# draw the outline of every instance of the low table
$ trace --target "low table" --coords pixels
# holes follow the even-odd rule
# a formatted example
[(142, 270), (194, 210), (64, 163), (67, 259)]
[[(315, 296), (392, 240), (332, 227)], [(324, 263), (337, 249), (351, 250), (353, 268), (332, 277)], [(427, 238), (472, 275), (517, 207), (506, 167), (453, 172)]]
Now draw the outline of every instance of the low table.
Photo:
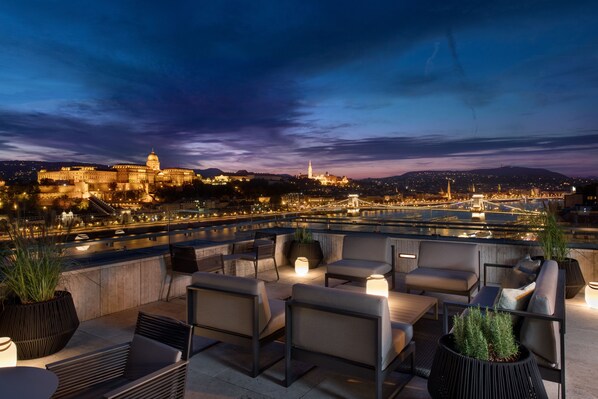
[[(391, 321), (396, 321), (413, 325), (434, 307), (434, 318), (438, 321), (438, 302), (437, 298), (427, 296), (410, 294), (393, 291), (389, 291), (388, 301)], [(335, 289), (341, 289), (350, 291), (365, 292), (365, 287), (347, 285), (343, 284), (335, 287)]]
[(0, 397), (7, 398), (47, 399), (51, 397), (58, 387), (58, 377), (52, 372), (45, 369), (31, 367), (20, 366), (12, 367), (0, 368)]

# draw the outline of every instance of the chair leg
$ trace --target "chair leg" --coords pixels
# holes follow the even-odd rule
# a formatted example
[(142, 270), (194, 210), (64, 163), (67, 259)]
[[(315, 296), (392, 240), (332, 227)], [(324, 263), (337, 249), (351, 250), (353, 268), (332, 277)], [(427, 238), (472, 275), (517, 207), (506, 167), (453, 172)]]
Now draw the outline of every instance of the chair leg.
[(171, 289), (172, 284), (174, 277), (174, 273), (170, 273), (170, 280), (167, 292), (166, 299), (167, 303), (169, 300), (169, 296)]
[(328, 281), (328, 276), (329, 275), (325, 274), (325, 287), (328, 287), (329, 282)]
[(258, 260), (255, 260), (254, 263), (255, 275), (255, 279), (257, 279), (258, 273)]
[(274, 262), (275, 269), (277, 277), (276, 281), (278, 281), (280, 279), (279, 274), (278, 268), (277, 267), (277, 263), (275, 257), (273, 256), (272, 258)]
[(252, 354), (252, 371), (251, 376), (254, 378), (258, 376), (260, 372), (259, 365), (259, 349), (260, 347), (259, 342), (260, 341), (255, 338), (254, 339)]
[(375, 375), (376, 382), (375, 380), (376, 386), (376, 399), (381, 399), (382, 397), (383, 378), (383, 374), (380, 370), (376, 370), (376, 377)]

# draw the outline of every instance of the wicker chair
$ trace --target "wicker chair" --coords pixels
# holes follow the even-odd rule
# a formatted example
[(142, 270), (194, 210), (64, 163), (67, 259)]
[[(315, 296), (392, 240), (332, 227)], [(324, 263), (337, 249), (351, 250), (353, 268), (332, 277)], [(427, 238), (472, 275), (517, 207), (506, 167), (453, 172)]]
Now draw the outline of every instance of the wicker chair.
[(170, 280), (165, 301), (169, 301), (172, 283), (176, 275), (192, 275), (195, 271), (214, 272), (220, 271), (223, 274), (225, 274), (224, 267), (224, 263), (222, 254), (213, 255), (197, 259), (195, 249), (193, 246), (170, 245), (171, 263), (171, 267), (168, 271), (167, 276), (170, 275)]
[(46, 365), (46, 368), (58, 376), (59, 384), (53, 398), (142, 398), (153, 399), (170, 398), (175, 399), (184, 398), (188, 361), (191, 350), (192, 327), (180, 321), (161, 316), (139, 312), (133, 341), (92, 352)]

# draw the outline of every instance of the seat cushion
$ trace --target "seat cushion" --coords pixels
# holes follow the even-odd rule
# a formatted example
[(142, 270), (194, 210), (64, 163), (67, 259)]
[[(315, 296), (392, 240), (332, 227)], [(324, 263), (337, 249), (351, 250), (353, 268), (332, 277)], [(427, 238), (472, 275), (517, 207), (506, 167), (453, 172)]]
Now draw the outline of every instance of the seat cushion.
[(421, 241), (419, 247), (418, 264), (418, 268), (433, 268), (440, 269), (461, 271), (473, 273), (477, 276), (479, 273), (479, 261), (477, 244), (447, 242), (443, 241)]
[(426, 288), (432, 290), (436, 290), (443, 291), (447, 290), (456, 291), (468, 291), (475, 285), (478, 279), (476, 274), (470, 272), (455, 270), (450, 270), (431, 268), (418, 268), (405, 275), (405, 284), (411, 287)]
[(163, 343), (146, 337), (141, 335), (135, 334), (132, 341), (125, 368), (124, 377), (130, 380), (135, 380), (176, 362), (180, 361), (182, 356), (181, 351)]
[(374, 261), (347, 259), (343, 259), (327, 265), (327, 272), (329, 273), (350, 276), (363, 278), (367, 278), (372, 274), (384, 274), (392, 270), (391, 264)]
[(260, 334), (260, 338), (266, 337), (284, 328), (285, 324), (285, 301), (277, 299), (270, 299), (269, 303), (271, 311), (271, 317), (269, 322), (266, 326), (264, 330)]
[(383, 360), (383, 369), (385, 369), (394, 359), (407, 345), (412, 340), (413, 336), (413, 326), (410, 324), (398, 322), (392, 322), (391, 324), (392, 332), (392, 346), (390, 347)]
[(348, 259), (363, 260), (381, 263), (391, 264), (391, 254), (388, 237), (375, 235), (346, 235), (343, 240), (342, 259)]

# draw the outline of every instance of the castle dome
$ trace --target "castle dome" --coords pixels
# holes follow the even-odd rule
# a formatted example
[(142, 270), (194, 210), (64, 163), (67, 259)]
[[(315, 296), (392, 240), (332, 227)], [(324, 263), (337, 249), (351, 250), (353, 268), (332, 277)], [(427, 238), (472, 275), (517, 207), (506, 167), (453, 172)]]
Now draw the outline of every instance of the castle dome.
[(148, 155), (146, 164), (148, 168), (158, 171), (160, 170), (160, 164), (158, 156), (156, 154), (152, 148), (152, 152)]

